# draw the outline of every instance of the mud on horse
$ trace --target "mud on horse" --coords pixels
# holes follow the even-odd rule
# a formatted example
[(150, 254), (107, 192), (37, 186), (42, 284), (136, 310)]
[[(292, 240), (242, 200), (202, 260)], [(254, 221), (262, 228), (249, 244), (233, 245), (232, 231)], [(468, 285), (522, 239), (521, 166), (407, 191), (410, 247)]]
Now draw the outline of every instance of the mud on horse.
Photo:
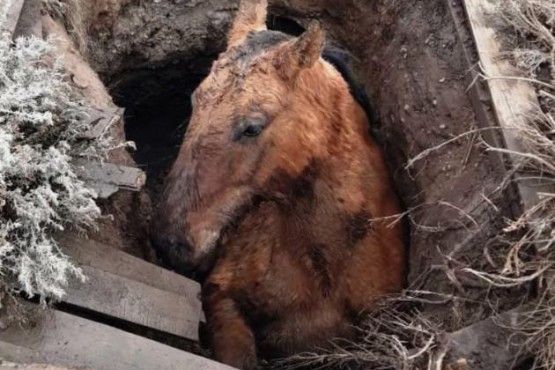
[(404, 270), (404, 250), (401, 226), (382, 219), (400, 212), (399, 202), (392, 188), (382, 154), (368, 133), (368, 117), (349, 91), (349, 87), (338, 71), (321, 57), (324, 44), (323, 30), (315, 24), (297, 39), (265, 28), (266, 0), (243, 1), (228, 38), (228, 47), (213, 65), (210, 73), (193, 94), (193, 112), (186, 136), (168, 178), (153, 228), (153, 241), (171, 263), (183, 272), (204, 270), (206, 274), (201, 291), (213, 352), (217, 360), (241, 369), (257, 368), (257, 357), (279, 357), (327, 346), (332, 338), (352, 338), (358, 314), (371, 309), (380, 296), (402, 289)]

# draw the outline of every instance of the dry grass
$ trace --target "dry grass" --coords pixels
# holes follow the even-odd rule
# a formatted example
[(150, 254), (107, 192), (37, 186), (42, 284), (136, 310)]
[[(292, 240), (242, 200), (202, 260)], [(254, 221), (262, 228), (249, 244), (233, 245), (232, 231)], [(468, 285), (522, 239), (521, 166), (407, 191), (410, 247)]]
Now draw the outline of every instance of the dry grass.
[[(542, 185), (542, 189), (552, 189), (555, 182), (555, 67), (555, 2), (551, 0), (503, 0), (500, 4), (498, 13), (502, 18), (506, 27), (505, 34), (516, 47), (511, 53), (513, 63), (530, 77), (526, 79), (536, 88), (542, 109), (534, 116), (512, 128), (520, 140), (523, 150), (516, 152), (505, 149), (488, 147), (487, 149), (509, 154), (514, 158), (512, 176), (508, 181)], [(537, 284), (540, 297), (539, 303), (523, 314), (521, 319), (514, 326), (515, 330), (525, 334), (527, 338), (527, 349), (535, 355), (534, 369), (555, 370), (555, 295), (553, 289), (553, 281), (555, 277), (555, 194), (550, 190), (544, 191), (540, 190), (538, 194), (539, 200), (536, 205), (526, 211), (516, 220), (510, 222), (499, 237), (504, 240), (506, 247), (493, 252), (498, 263), (494, 272), (486, 272), (468, 266), (464, 271), (484, 281), (491, 287), (505, 288), (525, 285), (533, 281)], [(523, 77), (508, 77), (521, 79)]]
[[(547, 64), (551, 66), (555, 66), (555, 37), (553, 33), (553, 28), (555, 25), (555, 3), (551, 0), (505, 0), (500, 3), (499, 13), (503, 18), (506, 25), (514, 32), (516, 32), (518, 38), (517, 43), (518, 45), (513, 52), (513, 59), (520, 68), (529, 72), (531, 76), (535, 77), (538, 70), (543, 64)], [(555, 72), (551, 67), (551, 81), (555, 80)]]
[(383, 302), (381, 306), (366, 319), (363, 325), (357, 328), (360, 337), (356, 342), (338, 341), (332, 342), (329, 349), (323, 349), (319, 351), (302, 353), (295, 356), (273, 362), (266, 368), (271, 369), (345, 369), (408, 370), (416, 368), (426, 369), (435, 369), (434, 365), (437, 360), (433, 356), (434, 350), (442, 347), (436, 324), (427, 319), (412, 307), (413, 303), (407, 296), (407, 300), (403, 301), (396, 299)]

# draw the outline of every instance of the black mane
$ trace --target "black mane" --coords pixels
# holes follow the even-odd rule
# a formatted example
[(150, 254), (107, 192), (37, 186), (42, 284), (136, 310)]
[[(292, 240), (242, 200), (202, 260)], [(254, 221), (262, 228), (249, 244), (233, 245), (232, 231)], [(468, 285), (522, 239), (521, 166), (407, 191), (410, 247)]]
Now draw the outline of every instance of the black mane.
[(350, 66), (348, 52), (333, 46), (326, 45), (322, 55), (323, 59), (332, 64), (341, 75), (348, 85), (352, 96), (363, 109), (368, 117), (372, 129), (379, 127), (379, 118), (377, 113), (370, 102), (367, 94), (363, 85), (359, 83), (355, 77)]

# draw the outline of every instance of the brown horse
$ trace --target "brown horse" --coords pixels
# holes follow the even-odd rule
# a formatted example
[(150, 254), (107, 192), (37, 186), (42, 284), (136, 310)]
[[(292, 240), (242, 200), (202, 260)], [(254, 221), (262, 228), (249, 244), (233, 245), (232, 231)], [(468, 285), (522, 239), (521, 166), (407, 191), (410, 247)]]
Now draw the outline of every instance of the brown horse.
[(256, 369), (258, 356), (283, 356), (327, 345), (332, 338), (350, 338), (359, 313), (372, 308), (379, 296), (401, 290), (404, 276), (404, 247), (401, 227), (383, 219), (401, 211), (380, 150), (368, 134), (368, 117), (349, 91), (349, 87), (338, 71), (321, 57), (324, 43), (323, 30), (314, 24), (299, 39), (265, 29), (266, 0), (243, 1), (229, 35), (228, 48), (213, 65), (210, 73), (193, 94), (193, 111), (188, 130), (177, 159), (170, 173), (154, 225), (154, 242), (174, 264), (209, 271), (203, 285), (203, 302), (215, 359), (242, 369)]

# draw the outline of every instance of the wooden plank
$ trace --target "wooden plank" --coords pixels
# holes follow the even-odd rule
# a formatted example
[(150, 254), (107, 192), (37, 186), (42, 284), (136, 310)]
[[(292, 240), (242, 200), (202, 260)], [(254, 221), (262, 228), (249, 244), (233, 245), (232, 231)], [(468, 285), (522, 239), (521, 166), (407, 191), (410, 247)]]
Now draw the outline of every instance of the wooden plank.
[(0, 31), (3, 35), (7, 35), (7, 37), (12, 38), (15, 30), (24, 4), (24, 0), (11, 0), (11, 3), (9, 4), (5, 21), (0, 26)]
[[(486, 129), (479, 134), (488, 145), (495, 147), (504, 147), (505, 143), (501, 132), (491, 129), (497, 126), (496, 118), (491, 108), (492, 103), (491, 98), (491, 93), (487, 85), (476, 80), (478, 72), (474, 71), (474, 73), (465, 73), (465, 82), (469, 87), (467, 93), (475, 113), (478, 128)], [(469, 71), (473, 69), (477, 62), (476, 57), (475, 43), (470, 30), (467, 25), (467, 19), (465, 13), (464, 6), (457, 2), (447, 1), (458, 39), (462, 49), (465, 61)], [(506, 191), (514, 201), (508, 202), (513, 217), (516, 218), (522, 214), (522, 206), (519, 201), (520, 197), (519, 190), (515, 187), (510, 187)], [(502, 153), (494, 151), (488, 151), (487, 154), (492, 166), (505, 174), (509, 174), (505, 157)]]
[(65, 252), (82, 266), (88, 266), (162, 290), (173, 293), (188, 300), (190, 305), (194, 306), (195, 311), (199, 313), (199, 321), (204, 321), (200, 296), (201, 289), (200, 284), (183, 276), (155, 265), (116, 249), (95, 241), (82, 238), (67, 232), (57, 236), (56, 239)]
[(119, 190), (122, 189), (133, 191), (139, 191), (144, 185), (146, 181), (146, 176), (144, 172), (137, 168), (130, 167), (108, 163), (92, 162), (84, 160), (79, 160), (74, 162), (79, 176), (84, 179), (88, 186), (97, 192), (98, 197), (103, 198), (107, 198)]
[[(114, 275), (143, 285), (142, 290), (150, 287), (163, 292), (172, 293), (168, 297), (173, 296), (177, 299), (185, 300), (190, 309), (185, 312), (174, 313), (174, 315), (186, 315), (186, 319), (195, 325), (196, 334), (198, 331), (198, 321), (203, 322), (204, 318), (200, 296), (200, 284), (185, 277), (147, 262), (139, 258), (134, 257), (129, 254), (95, 241), (81, 238), (68, 232), (55, 237), (63, 251), (71, 257), (82, 267), (88, 267)], [(107, 290), (112, 288), (104, 285)], [(69, 300), (73, 293), (69, 293)], [(185, 320), (181, 316), (178, 320)]]
[(200, 317), (200, 311), (194, 300), (169, 292), (151, 287), (147, 285), (87, 266), (82, 266), (83, 273), (87, 278), (86, 282), (74, 281), (66, 290), (67, 294), (61, 299), (65, 302), (113, 317), (192, 340), (199, 341), (198, 332)]
[(15, 363), (2, 361), (0, 364), (0, 370), (56, 370), (76, 370), (78, 369), (73, 369), (57, 367), (45, 364), (17, 364)]
[(0, 370), (78, 370), (76, 369), (71, 369), (64, 367), (65, 368), (50, 366), (52, 365), (30, 364), (18, 364), (5, 362), (1, 362), (3, 363), (0, 363)]
[(35, 355), (34, 351), (24, 347), (6, 342), (3, 341), (6, 335), (10, 335), (7, 333), (1, 333), (0, 338), (0, 359), (5, 360), (8, 358), (6, 354), (10, 354), (11, 355), (10, 359), (18, 359), (18, 361), (27, 362), (33, 362)]
[[(536, 115), (540, 109), (536, 93), (532, 85), (525, 81), (514, 79), (500, 78), (498, 77), (519, 76), (518, 72), (503, 55), (503, 48), (499, 37), (499, 32), (491, 18), (496, 12), (497, 7), (502, 0), (463, 0), (464, 5), (482, 67), (486, 75), (494, 78), (488, 79), (487, 83), (491, 93), (495, 113), (498, 123), (501, 128), (507, 149), (523, 153), (523, 146), (514, 127), (522, 127), (528, 118)], [(536, 205), (539, 200), (537, 193), (539, 186), (535, 184), (520, 182), (518, 185), (521, 199), (526, 210)]]
[(64, 252), (74, 259), (81, 265), (88, 266), (126, 278), (163, 290), (187, 297), (197, 302), (200, 309), (200, 302), (198, 299), (200, 292), (200, 284), (183, 276), (155, 265), (116, 249), (90, 239), (85, 239), (69, 233), (64, 233), (55, 237)]
[(0, 333), (0, 357), (10, 362), (23, 363), (37, 363), (94, 370), (149, 370), (153, 369), (176, 370), (231, 370), (232, 368), (205, 358), (192, 354), (101, 324), (58, 311), (49, 310), (40, 312), (36, 320), (23, 328), (17, 325), (13, 325), (6, 330)]

